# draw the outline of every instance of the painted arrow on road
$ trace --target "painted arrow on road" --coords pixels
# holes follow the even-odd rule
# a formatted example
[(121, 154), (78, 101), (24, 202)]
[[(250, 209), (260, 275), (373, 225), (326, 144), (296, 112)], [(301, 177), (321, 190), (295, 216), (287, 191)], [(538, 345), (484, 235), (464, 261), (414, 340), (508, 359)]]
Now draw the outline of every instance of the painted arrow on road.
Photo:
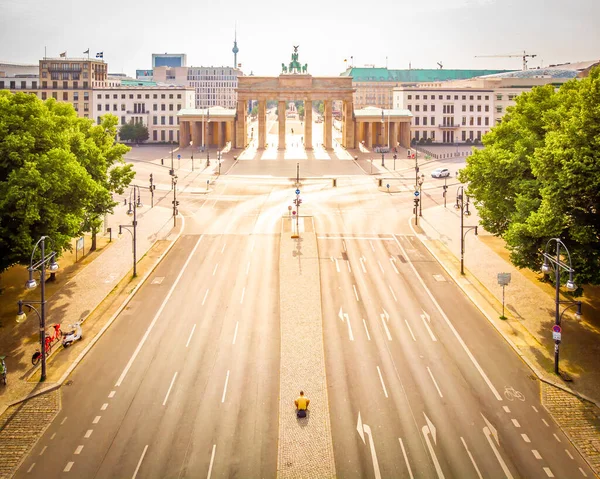
[(336, 269), (339, 274), (340, 270), (337, 258), (330, 257), (331, 261), (335, 263)]
[(363, 272), (366, 273), (365, 262), (366, 262), (366, 258), (363, 256), (362, 256), (359, 258)]
[(354, 338), (351, 325), (348, 314), (343, 312), (341, 306), (339, 311), (338, 316), (342, 321), (347, 323), (349, 332), (349, 337), (351, 341), (354, 341)]
[(393, 268), (396, 273), (399, 274), (399, 272), (397, 268), (396, 267), (396, 259), (394, 257), (390, 257), (390, 261)]
[(425, 326), (428, 331), (432, 341), (437, 341), (437, 340), (431, 329), (429, 325), (430, 322), (431, 324), (431, 319), (429, 315), (428, 315), (424, 310), (420, 316)]
[(389, 315), (385, 309), (383, 309), (383, 313), (381, 314), (380, 315), (381, 320), (387, 336), (389, 341), (392, 341), (392, 338), (389, 329), (388, 330), (387, 322), (389, 322)]
[[(486, 426), (482, 428), (487, 440), (503, 470), (507, 479), (513, 479), (513, 476), (508, 467), (501, 456), (496, 446), (499, 445), (499, 440), (497, 431), (492, 424), (488, 421), (486, 417), (481, 414), (485, 422)], [(492, 441), (492, 436), (494, 439)]]
[(422, 432), (424, 436), (428, 449), (434, 463), (434, 465), (439, 479), (444, 479), (444, 475), (430, 440), (428, 435), (431, 435), (434, 444), (437, 444), (436, 431), (435, 427), (428, 417), (424, 413), (426, 425), (422, 427)]
[(364, 444), (366, 444), (365, 435), (366, 433), (368, 436), (370, 449), (373, 465), (375, 477), (378, 479), (381, 479), (381, 474), (379, 468), (377, 457), (372, 434), (371, 428), (367, 424), (363, 424), (361, 417), (360, 410), (358, 416), (357, 430)]

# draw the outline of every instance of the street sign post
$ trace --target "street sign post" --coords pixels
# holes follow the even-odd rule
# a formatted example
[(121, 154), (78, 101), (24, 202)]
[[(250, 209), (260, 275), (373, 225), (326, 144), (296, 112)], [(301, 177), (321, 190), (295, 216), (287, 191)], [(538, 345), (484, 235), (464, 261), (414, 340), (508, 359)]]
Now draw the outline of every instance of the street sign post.
[(415, 197), (418, 197), (419, 195), (419, 191), (415, 191), (414, 194)]
[(504, 316), (505, 308), (505, 286), (506, 286), (510, 283), (511, 279), (511, 273), (498, 273), (497, 276), (498, 284), (502, 286), (502, 315), (499, 319), (506, 319), (505, 314)]
[(298, 189), (296, 189), (295, 192), (296, 195), (299, 195), (300, 194), (300, 190)]

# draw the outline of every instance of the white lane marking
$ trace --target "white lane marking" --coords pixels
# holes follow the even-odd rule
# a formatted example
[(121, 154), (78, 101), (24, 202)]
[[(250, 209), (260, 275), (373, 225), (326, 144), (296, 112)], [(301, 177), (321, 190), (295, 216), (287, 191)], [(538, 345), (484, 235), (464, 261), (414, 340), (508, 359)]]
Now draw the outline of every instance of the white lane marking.
[(64, 417), (60, 424), (61, 425), (62, 425), (66, 422), (67, 418), (68, 417)]
[(114, 390), (110, 392), (108, 396), (108, 398), (113, 398), (115, 396), (116, 392), (116, 390), (115, 392)]
[(573, 455), (568, 451), (570, 450), (565, 449), (566, 454), (570, 457), (570, 459), (574, 460), (574, 459)]
[(486, 425), (483, 429), (484, 435), (486, 436), (487, 440), (503, 470), (507, 479), (514, 479), (508, 467), (501, 456), (495, 445), (493, 440), (491, 439), (492, 434), (489, 428)]
[(63, 472), (69, 472), (74, 464), (75, 463), (71, 461), (69, 462), (68, 462), (63, 470)]
[(503, 406), (503, 408), (506, 413), (510, 413), (510, 408), (507, 406)]
[(387, 326), (386, 322), (389, 321), (389, 317), (386, 311), (386, 314), (380, 314), (381, 320), (387, 336), (389, 341), (392, 341), (392, 338), (389, 330)]
[(533, 410), (537, 413), (538, 413), (538, 409), (533, 405), (532, 406)]
[(222, 398), (222, 403), (224, 403), (226, 395), (230, 372), (228, 369), (226, 376), (223, 393)]
[(512, 418), (511, 420), (513, 424), (516, 428), (520, 428), (520, 424), (519, 423), (516, 419)]
[(50, 440), (53, 440), (56, 435), (56, 433), (53, 433), (51, 437), (50, 436)]
[(429, 436), (430, 434), (432, 438), (435, 445), (437, 443), (436, 438), (436, 429), (427, 416), (424, 414), (427, 424), (422, 427), (422, 432), (424, 437), (431, 457), (434, 463), (435, 468), (439, 479), (444, 479), (444, 475), (430, 440)]
[(359, 259), (363, 273), (366, 273), (366, 270), (364, 262), (365, 261), (367, 260), (363, 257), (360, 257)]
[(369, 332), (367, 326), (365, 319), (363, 319), (363, 323), (366, 331), (367, 337), (369, 341), (371, 340)]
[(381, 473), (380, 471), (375, 448), (372, 431), (369, 425), (362, 423), (361, 417), (360, 410), (358, 416), (357, 430), (364, 444), (366, 444), (364, 435), (367, 434), (369, 439), (369, 445), (373, 466), (375, 479), (381, 479)]
[(39, 456), (42, 456), (46, 450), (48, 446), (44, 446), (40, 453), (39, 452)]
[(29, 468), (27, 471), (27, 473), (30, 473), (33, 469), (35, 465), (35, 463), (33, 463)]
[(346, 262), (348, 269), (349, 273), (351, 273), (352, 272), (350, 262), (348, 262), (350, 261)]
[(465, 449), (466, 449), (468, 455), (480, 479), (483, 479), (480, 470), (479, 470), (477, 465), (463, 437), (460, 437), (461, 440)]
[(392, 285), (388, 285), (391, 293), (395, 301), (396, 303), (397, 301), (397, 299), (395, 294), (391, 286)]
[(357, 301), (359, 301), (359, 296), (358, 298), (357, 290), (355, 285), (353, 285), (354, 293)]
[(412, 263), (412, 262), (404, 249), (394, 234), (393, 238), (401, 250), (413, 272), (432, 302), (436, 307), (447, 324), (455, 336), (461, 346), (488, 386), (498, 401), (502, 401), (502, 397), (498, 392), (473, 355), (441, 307), (434, 297), (430, 290), (427, 287), (424, 281)]
[(236, 325), (234, 334), (232, 344), (235, 344), (237, 336), (238, 330), (239, 322), (240, 321), (236, 322)]
[(192, 329), (189, 335), (188, 339), (186, 343), (186, 349), (189, 346), (191, 339), (196, 328), (196, 324), (194, 324)]
[(135, 479), (138, 473), (145, 455), (147, 451), (148, 447), (148, 445), (146, 445), (139, 460), (136, 468), (132, 477), (132, 479)]
[(400, 273), (396, 267), (395, 262), (396, 262), (395, 258), (391, 257), (390, 258), (390, 262), (394, 270), (398, 275)]
[(93, 429), (88, 429), (90, 430), (87, 430), (84, 436), (84, 438), (89, 438), (93, 432)]
[(102, 416), (95, 416), (94, 421), (93, 419), (93, 424), (97, 424), (100, 421), (101, 417)]
[(252, 242), (250, 251), (253, 252), (255, 244), (255, 240), (252, 241)]
[(437, 390), (440, 397), (443, 398), (443, 395), (432, 373), (432, 372), (428, 366), (427, 369), (432, 380)]
[(337, 258), (334, 259), (336, 270), (339, 273), (340, 272), (339, 263), (337, 259)]
[(545, 472), (548, 477), (555, 477), (550, 468), (548, 467), (543, 467), (544, 472)]
[(429, 315), (426, 315), (426, 313), (422, 314), (420, 316), (432, 340), (433, 341), (437, 341), (437, 340), (430, 327), (426, 319), (426, 318), (429, 319)]
[(527, 434), (522, 433), (521, 436), (526, 443), (530, 443), (531, 441), (527, 435)]
[(219, 264), (217, 263), (213, 271), (212, 275), (215, 276), (215, 274), (218, 268)]
[(84, 446), (83, 445), (79, 445), (74, 452), (75, 455), (79, 455), (81, 452)]
[(407, 320), (405, 320), (405, 322), (410, 333), (414, 341), (416, 342), (416, 337), (415, 337), (413, 332)]
[(532, 452), (534, 456), (537, 460), (541, 460), (542, 458), (541, 454), (536, 450), (532, 450)]
[(227, 244), (228, 243), (225, 243), (222, 248), (221, 253), (223, 253), (225, 248)]
[(241, 294), (240, 304), (242, 304), (244, 299), (245, 293), (245, 287), (243, 287), (242, 296)]
[(343, 250), (343, 251), (347, 251), (347, 249), (346, 244), (344, 240), (342, 240)]
[(104, 403), (101, 407), (102, 412), (103, 411), (107, 409), (108, 405), (108, 403)]
[(559, 437), (554, 433), (553, 435), (558, 442), (560, 443), (561, 441)]
[(584, 477), (587, 477), (587, 475), (584, 470), (580, 467), (579, 466), (579, 470)]
[(213, 464), (215, 456), (216, 444), (213, 446), (209, 468), (207, 476), (207, 479), (210, 479), (212, 471)]
[(377, 366), (377, 368), (380, 379), (384, 393), (386, 398), (388, 398), (388, 395), (387, 390), (385, 386), (381, 371), (380, 370), (379, 366)]
[(201, 241), (203, 237), (201, 235), (189, 256), (172, 286), (145, 333), (128, 362), (115, 385), (116, 387), (120, 386), (136, 358), (151, 332), (153, 328), (170, 298), (173, 292), (177, 286), (190, 261)]
[(385, 273), (384, 269), (379, 260), (378, 259), (378, 263), (381, 270), (384, 275)]
[(372, 241), (369, 241), (372, 251), (375, 252), (375, 249), (373, 244)]
[(209, 294), (209, 289), (207, 289), (205, 293), (205, 295), (202, 302), (202, 305), (204, 305), (207, 298), (208, 292)]
[(398, 438), (402, 451), (405, 461), (408, 471), (410, 479), (414, 479), (414, 478), (410, 465), (405, 448), (403, 444), (403, 442), (401, 438)]
[(169, 396), (172, 388), (176, 379), (178, 372), (175, 372), (169, 387), (163, 402), (162, 405), (165, 406)]
[(247, 266), (245, 274), (248, 275), (250, 265), (250, 261), (249, 263), (248, 261)]
[(346, 322), (348, 326), (349, 334), (349, 339), (354, 342), (354, 338), (352, 329), (348, 314), (343, 312), (341, 306), (338, 315), (342, 322)]
[(550, 427), (549, 423), (544, 419), (542, 419), (542, 422), (548, 427)]

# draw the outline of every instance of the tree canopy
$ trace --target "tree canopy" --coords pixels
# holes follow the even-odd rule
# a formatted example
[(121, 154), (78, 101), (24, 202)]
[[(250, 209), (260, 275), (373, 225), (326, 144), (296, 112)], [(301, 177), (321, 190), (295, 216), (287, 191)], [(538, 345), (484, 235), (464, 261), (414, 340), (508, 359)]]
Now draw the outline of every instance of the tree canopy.
[(130, 148), (115, 142), (117, 118), (107, 114), (100, 125), (94, 125), (90, 119), (79, 118), (70, 104), (60, 103), (52, 99), (42, 102), (35, 95), (0, 91), (0, 272), (15, 263), (29, 264), (33, 246), (42, 235), (50, 236), (54, 242), (53, 247), (59, 253), (70, 247), (71, 239), (87, 231), (96, 232), (104, 214), (111, 213), (116, 204), (112, 199), (112, 192), (122, 192), (134, 176), (131, 166), (123, 164), (123, 156)]
[(125, 124), (120, 127), (119, 132), (119, 138), (123, 141), (130, 141), (134, 142), (138, 144), (145, 141), (149, 139), (149, 132), (147, 127), (141, 122), (135, 123), (131, 120), (130, 122)]
[(569, 250), (577, 284), (600, 284), (600, 68), (594, 68), (585, 79), (569, 81), (556, 90), (550, 85), (536, 88), (517, 97), (516, 105), (508, 110), (501, 123), (483, 137), (484, 148), (468, 156), (466, 169), (461, 170), (460, 180), (468, 183), (468, 194), (474, 198), (484, 228), (491, 233), (501, 237), (506, 241), (513, 264), (539, 271), (543, 261), (542, 254), (550, 238), (560, 238)]

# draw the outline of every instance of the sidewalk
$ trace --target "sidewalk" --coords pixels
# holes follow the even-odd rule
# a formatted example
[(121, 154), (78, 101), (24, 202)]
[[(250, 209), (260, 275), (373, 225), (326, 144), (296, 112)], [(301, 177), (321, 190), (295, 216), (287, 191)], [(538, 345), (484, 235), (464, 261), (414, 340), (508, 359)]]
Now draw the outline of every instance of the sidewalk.
[[(460, 275), (460, 214), (450, 205), (446, 208), (439, 206), (425, 209), (416, 228), (411, 220), (411, 227), (423, 243), (497, 330), (544, 383), (542, 397), (544, 404), (557, 422), (596, 470), (600, 470), (600, 357), (600, 332), (596, 326), (586, 321), (584, 308), (584, 319), (578, 322), (569, 311), (562, 317), (563, 341), (561, 345), (560, 370), (567, 373), (573, 380), (568, 383), (554, 374), (554, 342), (552, 338), (552, 327), (554, 323), (554, 287), (538, 282), (535, 274), (526, 270), (519, 270), (510, 263), (500, 241), (479, 227), (479, 237), (470, 232), (465, 235), (465, 275)], [(505, 314), (507, 320), (498, 319), (502, 313), (502, 287), (497, 284), (497, 275), (501, 272), (511, 273), (511, 283), (506, 287)], [(465, 219), (465, 225), (478, 225), (478, 218), (473, 215)]]

